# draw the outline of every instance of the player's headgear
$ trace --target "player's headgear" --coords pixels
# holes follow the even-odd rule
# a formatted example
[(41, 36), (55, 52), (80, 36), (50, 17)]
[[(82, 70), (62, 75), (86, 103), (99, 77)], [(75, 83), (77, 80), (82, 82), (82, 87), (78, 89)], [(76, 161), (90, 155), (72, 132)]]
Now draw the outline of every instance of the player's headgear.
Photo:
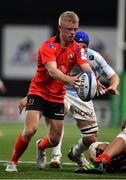
[(88, 47), (89, 43), (89, 37), (88, 33), (87, 33), (83, 31), (78, 31), (75, 36), (75, 41), (79, 43), (85, 43)]

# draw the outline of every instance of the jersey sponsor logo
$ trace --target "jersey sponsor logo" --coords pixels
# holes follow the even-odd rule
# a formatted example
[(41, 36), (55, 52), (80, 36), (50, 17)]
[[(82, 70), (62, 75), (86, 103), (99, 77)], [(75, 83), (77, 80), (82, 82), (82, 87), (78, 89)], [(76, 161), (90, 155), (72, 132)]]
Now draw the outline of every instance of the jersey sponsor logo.
[(64, 112), (63, 114), (59, 113), (55, 113), (55, 116), (64, 116)]
[(68, 60), (70, 61), (74, 61), (74, 52), (70, 52), (68, 55)]
[(55, 113), (55, 116), (64, 116), (64, 109), (61, 109), (60, 112)]
[(89, 60), (94, 60), (94, 55), (89, 55)]
[(53, 43), (49, 43), (49, 46), (50, 48), (54, 48), (54, 44)]

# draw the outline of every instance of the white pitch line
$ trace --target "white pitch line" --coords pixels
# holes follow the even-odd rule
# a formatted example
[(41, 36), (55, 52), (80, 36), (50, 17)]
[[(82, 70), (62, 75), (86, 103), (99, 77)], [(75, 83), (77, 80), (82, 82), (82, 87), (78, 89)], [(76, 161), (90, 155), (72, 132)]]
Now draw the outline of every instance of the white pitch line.
[[(19, 161), (19, 163), (30, 164), (35, 164), (37, 162), (33, 161)], [(72, 165), (70, 166), (75, 165), (77, 164), (75, 163), (69, 163), (65, 162), (61, 164), (66, 165)], [(10, 161), (4, 160), (0, 160), (0, 163), (8, 163)], [(49, 164), (49, 162), (45, 163), (48, 164)]]

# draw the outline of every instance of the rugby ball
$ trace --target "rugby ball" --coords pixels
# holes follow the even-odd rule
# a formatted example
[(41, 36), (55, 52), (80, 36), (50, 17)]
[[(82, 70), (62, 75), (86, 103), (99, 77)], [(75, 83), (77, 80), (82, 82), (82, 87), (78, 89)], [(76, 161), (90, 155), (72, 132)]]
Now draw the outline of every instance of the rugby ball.
[(83, 72), (79, 77), (80, 83), (78, 87), (77, 88), (77, 93), (79, 97), (82, 101), (89, 101), (93, 99), (96, 93), (97, 87), (97, 82), (95, 74), (92, 72)]

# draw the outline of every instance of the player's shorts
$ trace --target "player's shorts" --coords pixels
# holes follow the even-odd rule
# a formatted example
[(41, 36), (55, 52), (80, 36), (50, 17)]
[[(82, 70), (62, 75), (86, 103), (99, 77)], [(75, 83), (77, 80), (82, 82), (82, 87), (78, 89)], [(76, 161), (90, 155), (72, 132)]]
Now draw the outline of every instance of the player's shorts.
[(35, 95), (28, 95), (28, 102), (26, 108), (26, 110), (37, 110), (41, 112), (42, 112), (42, 114), (46, 117), (50, 119), (59, 120), (64, 120), (64, 103), (60, 103), (50, 102), (46, 100), (39, 96)]
[(67, 93), (66, 97), (65, 95), (65, 99), (64, 103), (71, 107), (71, 109), (74, 119), (86, 120), (91, 121), (97, 121), (96, 116), (95, 109), (94, 111), (94, 106), (92, 101), (85, 102), (81, 100), (78, 96), (77, 97), (75, 93), (73, 96), (73, 94), (71, 95)]
[(125, 142), (126, 145), (126, 128), (124, 129), (116, 136), (122, 138)]

